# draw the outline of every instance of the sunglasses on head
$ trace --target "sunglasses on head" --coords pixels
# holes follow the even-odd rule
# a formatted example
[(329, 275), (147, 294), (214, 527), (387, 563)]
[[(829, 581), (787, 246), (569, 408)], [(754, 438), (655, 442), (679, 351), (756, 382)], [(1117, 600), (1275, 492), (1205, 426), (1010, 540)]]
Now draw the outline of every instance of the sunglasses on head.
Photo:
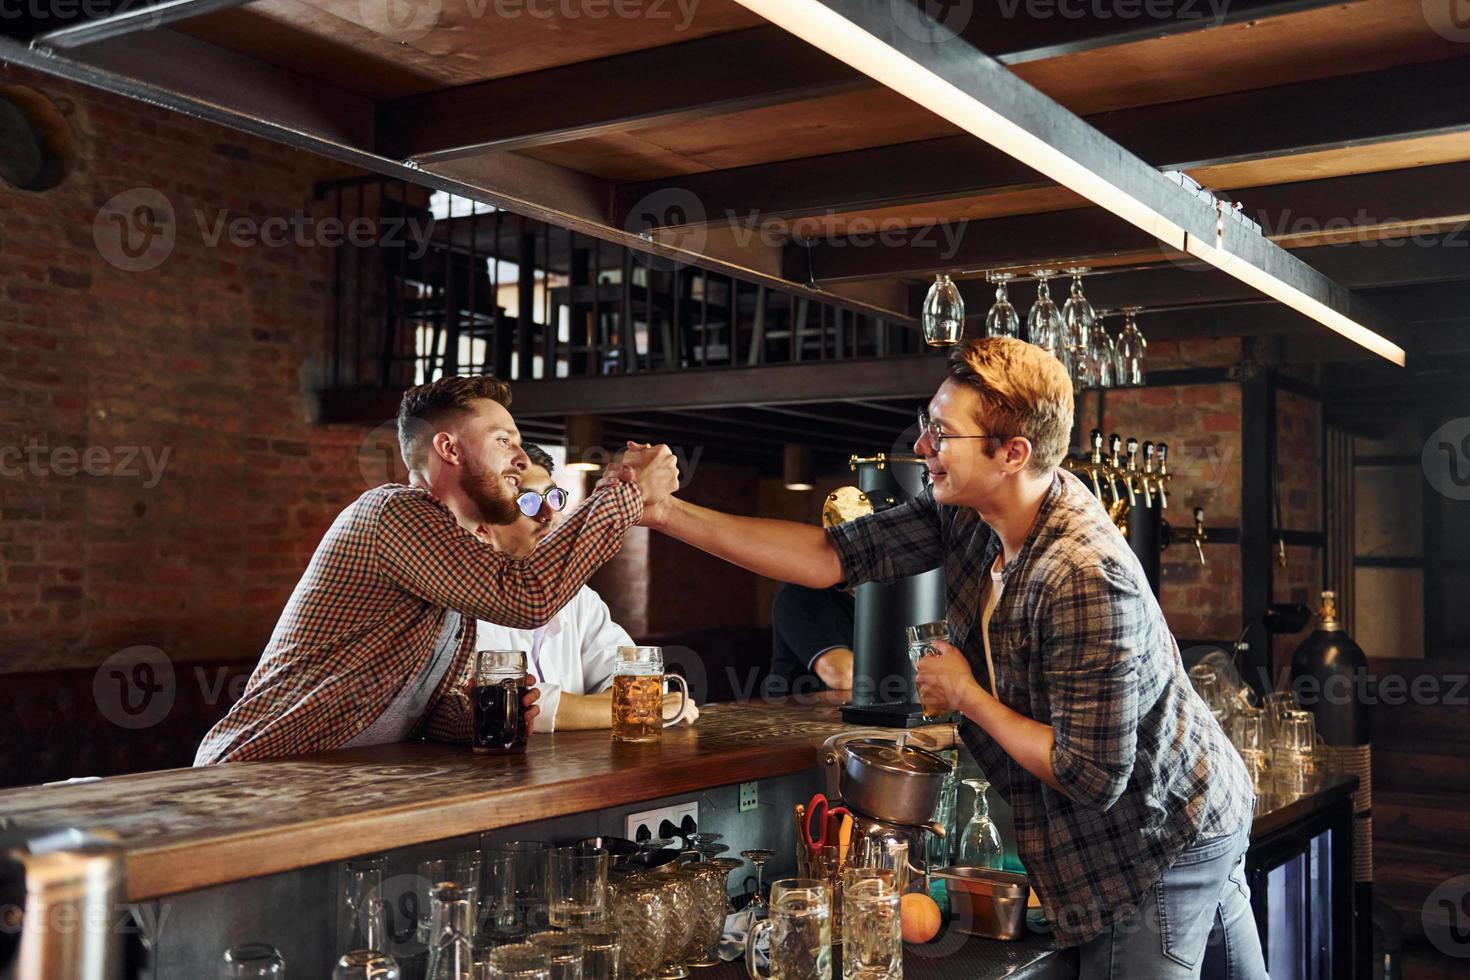
[(531, 490), (525, 490), (518, 494), (516, 499), (517, 505), (522, 514), (528, 517), (535, 517), (541, 512), (543, 505), (549, 506), (553, 511), (560, 512), (566, 507), (569, 497), (568, 492), (560, 487), (553, 486), (542, 492)]

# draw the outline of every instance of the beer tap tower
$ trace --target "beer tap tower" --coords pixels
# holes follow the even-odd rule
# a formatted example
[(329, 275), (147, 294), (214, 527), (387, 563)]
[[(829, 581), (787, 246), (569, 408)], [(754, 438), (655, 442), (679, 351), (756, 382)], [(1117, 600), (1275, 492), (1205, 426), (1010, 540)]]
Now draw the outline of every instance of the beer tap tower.
[[(1124, 440), (1117, 432), (1106, 438), (1107, 454), (1103, 432), (1098, 428), (1090, 432), (1090, 453), (1065, 459), (1063, 465), (1083, 479), (1093, 490), (1139, 559), (1152, 589), (1158, 595), (1161, 551), (1172, 542), (1172, 530), (1162, 514), (1168, 505), (1172, 476), (1168, 467), (1168, 445), (1164, 442), (1140, 441), (1132, 436)], [(1205, 540), (1202, 510), (1196, 509), (1195, 534), (1190, 538), (1204, 563), (1203, 544)]]

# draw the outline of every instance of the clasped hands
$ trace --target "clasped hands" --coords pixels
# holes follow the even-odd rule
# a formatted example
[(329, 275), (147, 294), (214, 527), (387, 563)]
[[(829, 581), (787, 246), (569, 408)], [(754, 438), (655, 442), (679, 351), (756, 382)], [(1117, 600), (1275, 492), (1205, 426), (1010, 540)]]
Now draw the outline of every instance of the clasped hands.
[(676, 457), (667, 445), (650, 445), (630, 442), (620, 458), (608, 466), (594, 490), (625, 483), (637, 486), (643, 498), (644, 510), (644, 523), (648, 524), (648, 517), (679, 489), (680, 476)]

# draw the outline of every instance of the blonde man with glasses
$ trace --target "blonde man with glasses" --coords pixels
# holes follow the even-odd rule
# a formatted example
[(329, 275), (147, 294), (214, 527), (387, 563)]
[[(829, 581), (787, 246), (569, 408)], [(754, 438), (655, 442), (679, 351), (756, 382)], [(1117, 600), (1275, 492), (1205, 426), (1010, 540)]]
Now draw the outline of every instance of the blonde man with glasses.
[(1098, 500), (1061, 464), (1073, 426), (1073, 390), (1066, 369), (1046, 351), (1012, 338), (990, 338), (961, 344), (951, 353), (947, 376), (922, 414), (914, 450), (927, 464), (931, 485), (909, 503), (831, 528), (721, 514), (670, 497), (644, 511), (646, 525), (762, 575), (815, 588), (891, 581), (941, 566), (946, 572), (949, 622), (955, 642), (920, 662), (916, 680), (925, 703), (963, 713), (962, 737), (989, 779), (1013, 807), (1019, 852), (1061, 944), (1079, 948), (1083, 977), (1137, 980), (1215, 975), (1261, 979), (1266, 974), (1243, 871), (1254, 806), (1251, 781), (1223, 731), (1189, 684), (1178, 649), (1136, 558)]

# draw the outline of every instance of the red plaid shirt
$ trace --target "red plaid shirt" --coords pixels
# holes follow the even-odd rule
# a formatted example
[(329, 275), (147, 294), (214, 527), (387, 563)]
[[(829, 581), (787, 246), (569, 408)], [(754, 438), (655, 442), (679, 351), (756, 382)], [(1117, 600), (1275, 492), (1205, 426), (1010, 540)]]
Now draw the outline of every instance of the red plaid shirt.
[(471, 714), (467, 693), (477, 618), (525, 630), (549, 621), (597, 569), (619, 551), (626, 531), (642, 517), (642, 497), (636, 486), (625, 484), (595, 492), (524, 560), (509, 559), (461, 528), (449, 510), (425, 490), (390, 484), (367, 492), (340, 514), (323, 539), (286, 606), (240, 701), (207, 733), (196, 754), (195, 765), (325, 751), (346, 745), (369, 727), (426, 666), (450, 609), (465, 617), (453, 660), (419, 719), (415, 734), (446, 741), (469, 741)]

